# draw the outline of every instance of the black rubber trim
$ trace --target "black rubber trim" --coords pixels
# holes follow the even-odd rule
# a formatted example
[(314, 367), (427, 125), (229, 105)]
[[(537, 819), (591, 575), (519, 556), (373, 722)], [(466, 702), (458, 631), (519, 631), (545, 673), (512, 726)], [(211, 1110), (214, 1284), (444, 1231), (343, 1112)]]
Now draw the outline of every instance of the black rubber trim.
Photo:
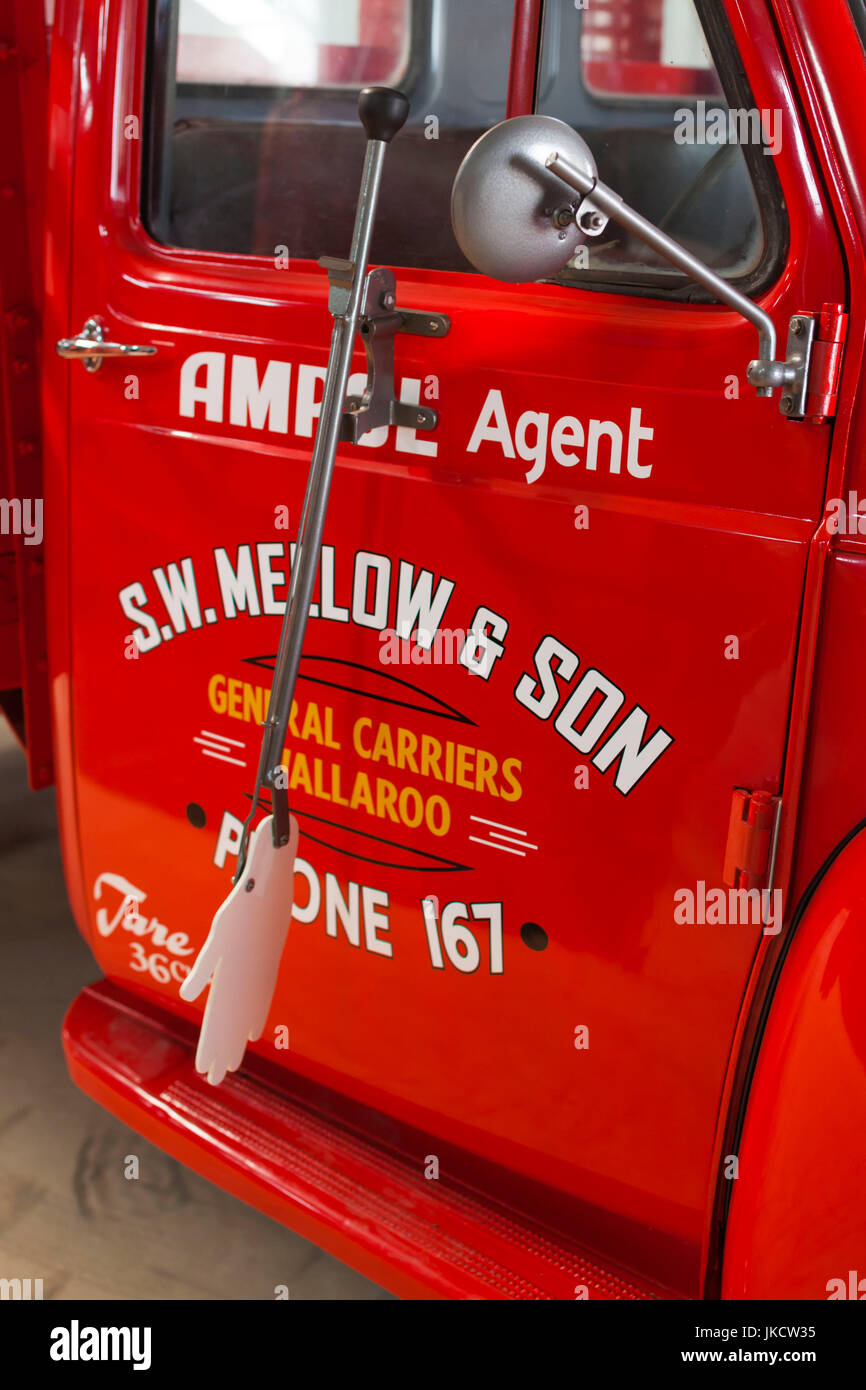
[(865, 50), (866, 50), (866, 0), (849, 0), (849, 5), (855, 25), (858, 31)]
[[(803, 892), (792, 917), (789, 928), (775, 953), (767, 957), (763, 970), (768, 982), (764, 989), (759, 982), (760, 1010), (753, 1011), (749, 1034), (740, 1051), (734, 1088), (735, 1100), (730, 1107), (724, 1135), (723, 1154), (735, 1154), (739, 1152), (752, 1085), (763, 1040), (776, 991), (792, 942), (817, 890), (833, 865), (846, 848), (866, 827), (865, 818), (860, 821), (840, 840), (821, 865)], [(727, 1224), (734, 1183), (724, 1178), (720, 1170), (717, 1181), (712, 1220), (713, 1250), (705, 1282), (704, 1299), (719, 1299)]]
[(159, 242), (166, 241), (170, 220), (171, 170), (175, 87), (164, 78), (167, 72), (174, 73), (176, 67), (179, 7), (170, 0), (152, 0), (149, 15), (147, 50), (145, 60), (143, 111), (145, 115), (143, 132), (144, 146), (139, 193), (139, 208), (145, 230)]
[[(790, 248), (790, 225), (782, 188), (773, 159), (768, 159), (761, 149), (748, 143), (740, 147), (751, 180), (765, 235), (764, 255), (751, 274), (729, 282), (750, 298), (756, 298), (779, 280), (787, 264)], [(754, 95), (724, 9), (713, 0), (694, 0), (698, 16), (727, 100), (730, 106), (751, 108), (755, 106)], [(715, 297), (696, 285), (690, 297), (692, 302), (717, 302)]]

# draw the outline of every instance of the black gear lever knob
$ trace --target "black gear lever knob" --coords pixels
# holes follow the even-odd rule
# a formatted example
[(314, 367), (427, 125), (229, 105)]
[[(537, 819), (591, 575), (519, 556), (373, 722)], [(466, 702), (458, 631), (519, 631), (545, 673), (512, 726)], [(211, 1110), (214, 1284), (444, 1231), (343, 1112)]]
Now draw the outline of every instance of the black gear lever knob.
[(360, 92), (358, 106), (359, 115), (366, 132), (368, 140), (377, 140), (388, 143), (404, 124), (409, 112), (409, 101), (403, 93), (384, 87), (367, 87)]

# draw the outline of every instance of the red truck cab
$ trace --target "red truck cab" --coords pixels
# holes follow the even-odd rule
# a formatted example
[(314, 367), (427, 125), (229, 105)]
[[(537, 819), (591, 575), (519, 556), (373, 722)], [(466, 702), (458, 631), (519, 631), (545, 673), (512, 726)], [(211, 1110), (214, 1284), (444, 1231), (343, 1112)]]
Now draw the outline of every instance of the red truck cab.
[[(7, 0), (15, 62), (0, 74), (0, 98), (47, 111), (47, 164), (20, 117), (2, 157), (28, 188), (28, 219), (0, 215), (3, 266), (28, 264), (27, 284), (2, 280), (5, 485), (10, 500), (44, 498), (44, 536), (0, 535), (0, 701), (27, 743), (34, 786), (56, 779), (69, 898), (102, 977), (70, 1004), (63, 1041), (75, 1083), (171, 1154), (404, 1297), (527, 1299), (844, 1298), (864, 1251), (866, 820), (866, 730), (857, 698), (866, 594), (863, 350), (866, 327), (866, 142), (861, 115), (866, 14), (861, 0), (513, 0), (364, 0), (293, 10), (201, 0), (56, 0), (47, 73), (43, 16)], [(448, 318), (446, 337), (397, 335), (394, 386), (402, 403), (437, 410), (437, 428), (384, 427), (340, 448), (286, 754), (291, 802), (300, 830), (291, 925), (267, 1025), (238, 1072), (214, 1087), (194, 1067), (202, 1005), (178, 994), (232, 880), (250, 798), (328, 356), (328, 278), (317, 257), (347, 255), (364, 143), (355, 108), (361, 86), (399, 87), (412, 109), (387, 158), (371, 260), (395, 270), (400, 308)], [(805, 339), (800, 395), (759, 396), (746, 375), (757, 354), (754, 326), (614, 222), (543, 281), (507, 284), (478, 273), (462, 253), (449, 216), (453, 179), (472, 144), (498, 122), (535, 112), (580, 131), (607, 185), (770, 317), (790, 363)], [(85, 337), (95, 350), (70, 362), (56, 345)], [(360, 344), (350, 392), (367, 380)]]

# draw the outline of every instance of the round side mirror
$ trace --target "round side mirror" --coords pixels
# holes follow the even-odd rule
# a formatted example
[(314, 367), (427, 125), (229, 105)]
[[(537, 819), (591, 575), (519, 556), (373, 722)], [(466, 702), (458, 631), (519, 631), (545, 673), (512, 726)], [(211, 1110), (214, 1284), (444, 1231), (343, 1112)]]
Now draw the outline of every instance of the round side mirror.
[(557, 274), (587, 238), (574, 221), (575, 202), (580, 201), (544, 163), (553, 150), (595, 181), (598, 169), (588, 145), (570, 126), (552, 117), (533, 115), (511, 118), (495, 126), (479, 138), (464, 157), (453, 183), (451, 214), (456, 239), (464, 255), (479, 272), (512, 283), (539, 280)]

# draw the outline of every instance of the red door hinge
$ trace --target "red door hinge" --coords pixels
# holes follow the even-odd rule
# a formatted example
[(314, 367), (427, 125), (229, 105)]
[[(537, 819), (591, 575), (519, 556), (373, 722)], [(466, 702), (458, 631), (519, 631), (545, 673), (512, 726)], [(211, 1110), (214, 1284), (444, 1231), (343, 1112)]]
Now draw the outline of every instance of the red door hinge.
[(804, 414), (807, 419), (815, 423), (822, 423), (836, 413), (840, 377), (849, 316), (839, 304), (825, 303), (819, 315), (813, 317), (815, 321), (815, 335), (812, 342), (812, 352), (807, 384), (807, 394)]
[(746, 889), (762, 889), (768, 886), (772, 855), (781, 806), (781, 798), (770, 793), (736, 788), (733, 793), (722, 881), (730, 887)]

